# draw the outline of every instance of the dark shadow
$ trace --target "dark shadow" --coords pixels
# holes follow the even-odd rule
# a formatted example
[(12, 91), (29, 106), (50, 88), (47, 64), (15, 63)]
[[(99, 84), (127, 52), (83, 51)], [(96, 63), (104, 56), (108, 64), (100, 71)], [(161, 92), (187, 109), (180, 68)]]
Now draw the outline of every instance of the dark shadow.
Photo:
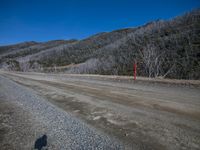
[(47, 146), (47, 136), (45, 135), (41, 136), (43, 137), (38, 138), (35, 142), (34, 149), (41, 150), (42, 148)]

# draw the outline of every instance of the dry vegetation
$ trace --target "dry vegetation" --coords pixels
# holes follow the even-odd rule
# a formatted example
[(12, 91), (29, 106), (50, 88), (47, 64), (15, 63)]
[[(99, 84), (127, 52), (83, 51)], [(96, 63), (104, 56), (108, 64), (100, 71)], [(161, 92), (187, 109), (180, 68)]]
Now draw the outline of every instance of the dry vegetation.
[[(79, 41), (74, 40), (66, 41), (52, 41), (45, 43), (36, 43), (32, 42), (29, 44), (25, 44), (25, 47), (15, 46), (0, 47), (1, 68), (4, 68), (8, 70), (29, 71), (61, 72), (74, 73), (104, 74), (121, 75), (132, 75), (133, 62), (137, 60), (138, 66), (138, 75), (142, 76), (151, 77), (186, 79), (200, 79), (200, 40), (199, 36), (200, 30), (200, 9), (198, 9), (167, 21), (159, 20), (151, 22), (141, 27), (119, 30), (107, 33), (101, 33)], [(59, 67), (61, 66), (69, 66), (67, 67)], [(9, 51), (9, 53), (5, 53), (5, 52)]]

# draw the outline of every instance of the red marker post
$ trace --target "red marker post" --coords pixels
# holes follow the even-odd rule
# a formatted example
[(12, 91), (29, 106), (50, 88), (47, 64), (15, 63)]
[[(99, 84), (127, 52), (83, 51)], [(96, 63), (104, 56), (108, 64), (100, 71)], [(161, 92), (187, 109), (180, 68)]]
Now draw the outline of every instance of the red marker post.
[(137, 66), (136, 61), (133, 66), (134, 78), (134, 80), (136, 80), (137, 68)]

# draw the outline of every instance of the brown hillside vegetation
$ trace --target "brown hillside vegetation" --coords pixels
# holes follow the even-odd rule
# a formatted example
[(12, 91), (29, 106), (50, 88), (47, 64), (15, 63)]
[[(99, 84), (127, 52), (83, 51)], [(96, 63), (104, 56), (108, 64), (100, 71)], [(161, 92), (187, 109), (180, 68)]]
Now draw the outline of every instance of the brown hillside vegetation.
[(17, 45), (0, 47), (0, 54), (1, 62), (0, 67), (7, 70), (30, 71), (37, 71), (54, 72), (56, 67), (70, 65), (70, 67), (63, 67), (56, 70), (56, 71), (70, 73), (102, 74), (113, 75), (132, 75), (133, 62), (137, 60), (138, 68), (138, 75), (148, 77), (174, 78), (177, 79), (200, 79), (200, 9), (197, 9), (167, 21), (159, 20), (148, 23), (143, 26), (135, 28), (130, 28), (108, 32), (103, 32), (79, 41), (75, 40), (64, 41), (64, 40), (51, 41), (46, 43), (41, 43), (31, 42), (22, 46)]

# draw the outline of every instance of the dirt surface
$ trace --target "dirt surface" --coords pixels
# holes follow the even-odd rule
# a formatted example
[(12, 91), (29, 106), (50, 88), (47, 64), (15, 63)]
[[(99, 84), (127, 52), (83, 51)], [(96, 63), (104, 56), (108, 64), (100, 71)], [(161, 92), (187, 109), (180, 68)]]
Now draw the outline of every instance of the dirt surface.
[(182, 82), (176, 81), (175, 85), (171, 80), (170, 82), (152, 81), (141, 80), (135, 81), (124, 78), (114, 78), (99, 76), (89, 76), (57, 74), (29, 73), (22, 73), (0, 72), (1, 75), (33, 90), (38, 94), (55, 105), (70, 113), (80, 119), (84, 122), (105, 133), (111, 137), (118, 139), (125, 145), (126, 149), (151, 149), (155, 150), (166, 149), (200, 149), (200, 90), (198, 81), (186, 82)]
[(26, 111), (22, 110), (20, 106), (18, 106), (18, 104), (11, 102), (3, 97), (1, 95), (0, 100), (0, 149), (3, 150), (14, 150), (19, 149), (21, 150), (34, 149), (34, 144), (38, 137), (41, 136), (41, 133), (45, 133), (46, 130), (44, 126), (37, 122), (31, 114)]

